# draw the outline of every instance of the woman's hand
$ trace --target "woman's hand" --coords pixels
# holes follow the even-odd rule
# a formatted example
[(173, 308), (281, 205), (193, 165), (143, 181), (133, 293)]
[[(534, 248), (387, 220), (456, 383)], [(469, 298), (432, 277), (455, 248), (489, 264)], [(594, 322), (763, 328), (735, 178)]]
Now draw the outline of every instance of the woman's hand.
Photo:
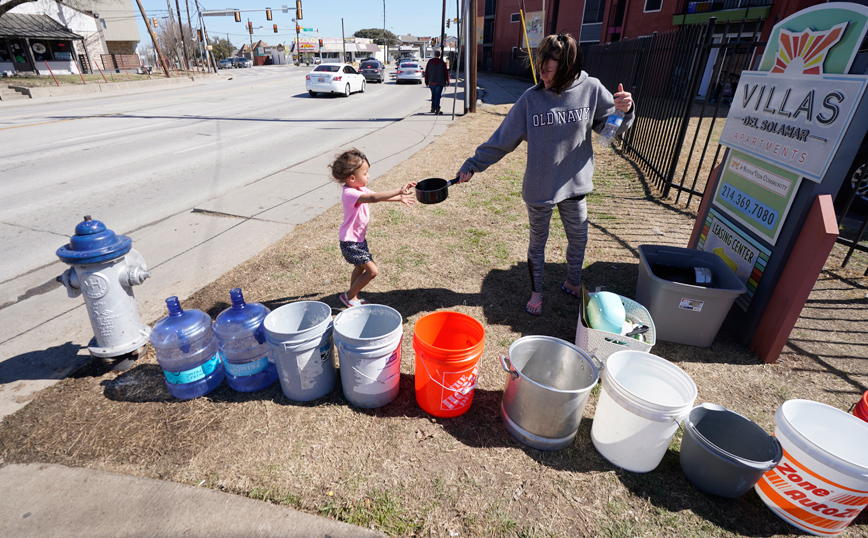
[(619, 84), (618, 91), (613, 95), (615, 102), (615, 107), (619, 110), (625, 113), (629, 112), (633, 105), (632, 94), (623, 90), (623, 84)]
[(459, 183), (463, 183), (468, 181), (472, 178), (473, 174), (473, 172), (460, 172), (457, 174), (458, 180), (459, 178)]

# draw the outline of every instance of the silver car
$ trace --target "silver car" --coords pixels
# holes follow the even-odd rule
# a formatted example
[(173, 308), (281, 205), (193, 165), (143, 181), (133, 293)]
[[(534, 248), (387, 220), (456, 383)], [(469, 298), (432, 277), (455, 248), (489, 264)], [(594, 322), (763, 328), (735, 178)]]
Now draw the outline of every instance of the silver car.
[(219, 69), (229, 69), (234, 68), (234, 58), (226, 58), (219, 60), (217, 63)]
[(252, 60), (243, 57), (239, 57), (235, 59), (234, 66), (237, 68), (249, 68), (253, 66)]
[(424, 74), (421, 66), (415, 62), (403, 62), (398, 65), (396, 79), (396, 83), (399, 84), (403, 82), (409, 82), (422, 84), (424, 78)]

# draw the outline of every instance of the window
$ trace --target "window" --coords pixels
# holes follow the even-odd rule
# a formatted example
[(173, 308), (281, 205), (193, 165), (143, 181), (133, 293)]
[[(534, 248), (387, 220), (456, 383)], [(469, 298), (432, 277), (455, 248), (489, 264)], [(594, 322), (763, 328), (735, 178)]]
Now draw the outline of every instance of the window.
[(107, 28), (106, 24), (105, 19), (100, 19), (100, 23), (102, 28)]
[(603, 21), (603, 17), (605, 6), (604, 0), (587, 0), (585, 3), (585, 9), (583, 19), (583, 24), (600, 23)]
[(313, 70), (315, 71), (334, 72), (338, 72), (340, 67), (339, 65), (320, 65)]
[(662, 7), (662, 0), (645, 0), (645, 5), (644, 12), (654, 12), (661, 11)]
[(520, 23), (521, 19), (520, 17), (520, 13), (512, 13), (510, 17), (510, 22), (513, 23)]

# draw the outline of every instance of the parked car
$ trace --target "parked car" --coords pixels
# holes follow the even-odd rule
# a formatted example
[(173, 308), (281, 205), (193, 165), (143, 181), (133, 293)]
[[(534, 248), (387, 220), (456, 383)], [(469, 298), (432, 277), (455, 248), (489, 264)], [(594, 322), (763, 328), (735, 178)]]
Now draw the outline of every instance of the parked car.
[(334, 64), (322, 64), (318, 66), (305, 77), (305, 86), (311, 97), (316, 97), (318, 93), (331, 93), (340, 94), (346, 97), (355, 92), (364, 92), (366, 88), (366, 77), (359, 73), (350, 65), (343, 63)]
[(359, 72), (364, 76), (366, 80), (383, 83), (385, 79), (385, 66), (378, 60), (374, 59), (363, 61), (360, 65)]
[(239, 57), (235, 59), (234, 66), (237, 68), (249, 68), (253, 66), (252, 60), (243, 57)]
[(322, 62), (321, 58), (319, 57), (314, 57), (312, 63), (315, 65), (320, 65)]
[(234, 68), (234, 58), (229, 57), (231, 58), (226, 58), (222, 59), (217, 62), (218, 68), (219, 69), (229, 69)]
[(403, 82), (409, 82), (421, 84), (424, 80), (423, 71), (420, 65), (415, 62), (404, 62), (399, 64), (396, 77), (396, 83), (399, 84)]

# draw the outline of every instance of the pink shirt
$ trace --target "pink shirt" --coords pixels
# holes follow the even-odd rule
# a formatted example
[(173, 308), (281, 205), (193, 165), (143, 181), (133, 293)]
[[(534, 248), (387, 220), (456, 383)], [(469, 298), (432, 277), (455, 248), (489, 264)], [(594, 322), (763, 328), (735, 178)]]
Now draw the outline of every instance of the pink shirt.
[(371, 192), (366, 186), (359, 189), (344, 186), (342, 190), (343, 222), (340, 228), (339, 235), (339, 241), (345, 241), (360, 242), (364, 241), (366, 231), (370, 216), (369, 204), (358, 202), (359, 197), (364, 194), (370, 194)]

